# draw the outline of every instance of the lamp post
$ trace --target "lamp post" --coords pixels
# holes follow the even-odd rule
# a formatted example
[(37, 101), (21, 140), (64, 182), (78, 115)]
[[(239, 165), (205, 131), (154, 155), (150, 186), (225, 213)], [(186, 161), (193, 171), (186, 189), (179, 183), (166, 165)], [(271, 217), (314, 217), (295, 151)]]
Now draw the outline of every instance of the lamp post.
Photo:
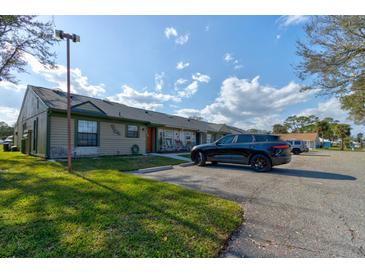
[(67, 153), (68, 171), (71, 172), (72, 170), (72, 156), (71, 135), (71, 105), (70, 84), (70, 40), (72, 40), (72, 42), (80, 42), (80, 36), (79, 36), (75, 34), (70, 34), (66, 33), (61, 30), (56, 30), (55, 33), (56, 38), (62, 39), (60, 40), (66, 39), (67, 45)]

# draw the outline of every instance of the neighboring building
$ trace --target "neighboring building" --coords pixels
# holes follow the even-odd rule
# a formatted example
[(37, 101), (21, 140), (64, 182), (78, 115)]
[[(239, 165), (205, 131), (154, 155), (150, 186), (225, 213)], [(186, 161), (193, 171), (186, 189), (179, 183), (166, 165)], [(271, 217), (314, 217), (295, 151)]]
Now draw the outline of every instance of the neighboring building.
[[(71, 110), (72, 114), (72, 123), (71, 128), (73, 152), (73, 157), (99, 155), (124, 155), (132, 153), (132, 146), (137, 145), (141, 154), (148, 152), (186, 151), (194, 145), (214, 141), (226, 134), (235, 133), (244, 133), (245, 131), (228, 125), (211, 123), (127, 106), (122, 104), (76, 94), (72, 94)], [(26, 153), (47, 158), (63, 158), (67, 156), (67, 121), (66, 117), (67, 101), (67, 96), (65, 92), (41, 87), (28, 86), (24, 98), (14, 132), (14, 144)]]
[(317, 133), (313, 132), (315, 133), (298, 133), (278, 134), (274, 134), (280, 136), (281, 139), (286, 141), (289, 140), (300, 140), (305, 141), (308, 148), (310, 149), (314, 149), (320, 147), (320, 140)]

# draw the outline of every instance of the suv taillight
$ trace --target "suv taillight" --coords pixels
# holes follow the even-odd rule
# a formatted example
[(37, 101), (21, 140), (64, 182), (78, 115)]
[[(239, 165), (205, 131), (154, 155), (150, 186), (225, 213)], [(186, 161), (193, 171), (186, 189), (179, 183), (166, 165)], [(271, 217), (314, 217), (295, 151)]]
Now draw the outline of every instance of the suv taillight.
[(285, 149), (289, 148), (289, 145), (275, 145), (271, 147), (274, 149)]

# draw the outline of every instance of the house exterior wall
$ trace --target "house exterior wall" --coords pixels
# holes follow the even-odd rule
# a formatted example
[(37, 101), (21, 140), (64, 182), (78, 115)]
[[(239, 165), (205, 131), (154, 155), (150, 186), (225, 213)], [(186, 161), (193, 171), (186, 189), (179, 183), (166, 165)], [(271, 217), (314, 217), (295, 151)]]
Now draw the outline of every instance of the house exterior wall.
[(192, 130), (176, 129), (177, 128), (158, 127), (157, 130), (157, 147), (156, 151), (159, 152), (185, 151), (189, 151), (196, 143), (196, 132)]
[[(30, 145), (27, 148), (27, 152), (33, 155), (44, 157), (46, 156), (47, 142), (47, 107), (38, 97), (34, 92), (27, 90), (22, 105), (21, 110), (19, 114), (17, 122), (14, 129), (14, 145), (21, 149), (22, 143), (22, 139), (30, 138), (32, 139), (25, 142)], [(34, 121), (37, 121), (37, 129), (34, 128)]]
[[(107, 155), (125, 155), (132, 154), (131, 147), (135, 144), (139, 146), (139, 153), (144, 154), (146, 150), (146, 126), (142, 124), (114, 121), (113, 120), (107, 121), (101, 121), (97, 119), (89, 118), (78, 118), (74, 117), (71, 122), (71, 142), (73, 150), (72, 153), (74, 157)], [(63, 158), (67, 157), (67, 121), (66, 117), (56, 116), (50, 116), (50, 158)], [(76, 120), (88, 120), (97, 121), (99, 129), (99, 139), (98, 146), (92, 147), (79, 147), (75, 144), (76, 132)], [(128, 124), (133, 125), (138, 125), (139, 129), (139, 134), (138, 138), (130, 138), (126, 137), (126, 128)]]

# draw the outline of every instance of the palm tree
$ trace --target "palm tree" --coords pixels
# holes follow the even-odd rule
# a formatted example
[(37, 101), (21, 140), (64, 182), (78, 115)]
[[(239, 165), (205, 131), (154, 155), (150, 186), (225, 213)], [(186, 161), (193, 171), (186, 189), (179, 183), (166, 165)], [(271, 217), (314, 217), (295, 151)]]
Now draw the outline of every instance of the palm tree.
[(346, 124), (336, 124), (334, 128), (334, 131), (337, 137), (338, 136), (341, 140), (341, 150), (344, 150), (344, 142), (345, 138), (350, 136), (351, 134), (351, 129), (350, 125)]

